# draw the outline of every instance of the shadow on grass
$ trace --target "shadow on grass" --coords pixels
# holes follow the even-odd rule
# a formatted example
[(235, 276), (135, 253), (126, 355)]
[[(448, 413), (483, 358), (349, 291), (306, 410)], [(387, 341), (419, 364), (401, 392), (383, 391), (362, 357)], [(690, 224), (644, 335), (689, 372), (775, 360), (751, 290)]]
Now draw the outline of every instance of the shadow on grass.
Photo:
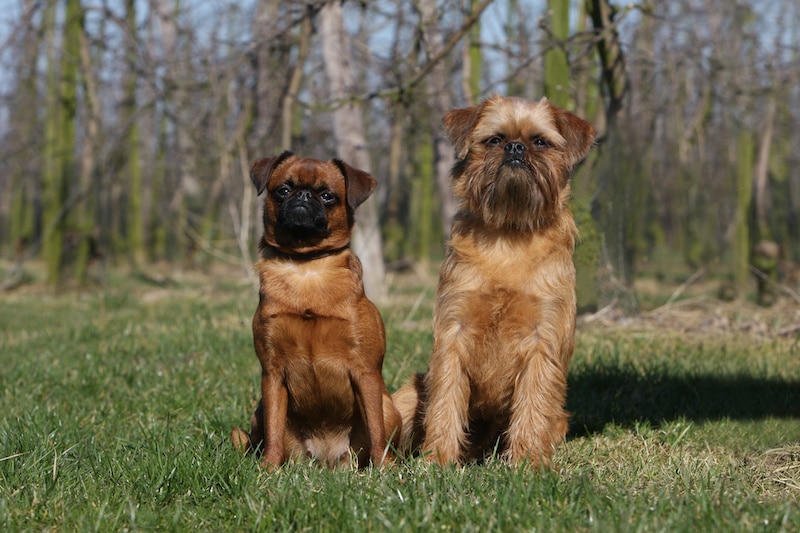
[(800, 382), (776, 379), (761, 379), (751, 376), (731, 376), (727, 377), (699, 375), (683, 376), (654, 375), (645, 377), (619, 369), (604, 369), (599, 372), (585, 371), (570, 377), (567, 404), (568, 411), (572, 413), (570, 437), (578, 437), (600, 432), (609, 424), (626, 425), (646, 421), (655, 426), (667, 421), (683, 418), (698, 422), (721, 419), (753, 420), (771, 417), (782, 418), (800, 418)]

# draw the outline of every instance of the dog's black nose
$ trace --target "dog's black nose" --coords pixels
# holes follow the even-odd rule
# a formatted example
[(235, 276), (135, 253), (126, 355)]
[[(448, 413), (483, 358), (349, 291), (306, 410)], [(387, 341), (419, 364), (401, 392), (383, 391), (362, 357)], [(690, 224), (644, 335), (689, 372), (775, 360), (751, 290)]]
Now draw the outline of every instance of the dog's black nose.
[(521, 156), (525, 151), (525, 145), (519, 142), (511, 142), (505, 145), (504, 149), (507, 155), (512, 156)]
[(306, 189), (301, 189), (297, 194), (296, 196), (297, 200), (298, 200), (305, 203), (310, 201), (314, 198), (310, 190)]

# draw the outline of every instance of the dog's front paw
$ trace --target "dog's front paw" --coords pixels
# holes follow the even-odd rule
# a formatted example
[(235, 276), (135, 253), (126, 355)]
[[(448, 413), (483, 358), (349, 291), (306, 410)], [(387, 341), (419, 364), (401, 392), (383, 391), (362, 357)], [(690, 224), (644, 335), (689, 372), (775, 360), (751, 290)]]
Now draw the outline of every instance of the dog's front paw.
[(246, 453), (252, 450), (252, 443), (249, 433), (238, 427), (234, 427), (231, 431), (230, 437), (234, 448), (241, 453)]
[(421, 456), (427, 462), (444, 466), (451, 464), (455, 464), (459, 462), (458, 448), (423, 445)]

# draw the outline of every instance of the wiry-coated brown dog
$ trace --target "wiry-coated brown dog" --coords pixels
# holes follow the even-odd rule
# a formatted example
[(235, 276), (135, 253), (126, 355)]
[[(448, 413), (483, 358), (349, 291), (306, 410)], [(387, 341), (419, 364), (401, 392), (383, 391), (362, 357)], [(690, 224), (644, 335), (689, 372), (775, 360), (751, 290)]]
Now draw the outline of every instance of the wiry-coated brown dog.
[(287, 151), (279, 156), (254, 161), (249, 174), (259, 194), (266, 191), (264, 207), (264, 233), (260, 247), (260, 259), (254, 267), (260, 278), (260, 302), (253, 320), (254, 347), (262, 368), (261, 399), (251, 421), (250, 434), (236, 426), (230, 435), (234, 446), (243, 451), (263, 448), (262, 466), (275, 466), (298, 457), (309, 456), (331, 466), (348, 464), (351, 450), (357, 455), (359, 466), (383, 463), (387, 456), (389, 439), (399, 434), (400, 420), (381, 375), (385, 346), (384, 326), (378, 310), (364, 295), (361, 263), (350, 247), (354, 210), (371, 194), (377, 182), (370, 175), (339, 160), (323, 161), (300, 158)]
[(419, 375), (393, 395), (404, 424), (400, 449), (414, 448), (430, 460), (441, 464), (481, 459), (496, 450), (511, 463), (548, 464), (554, 447), (563, 440), (568, 428), (568, 416), (564, 409), (567, 372), (573, 350), (576, 309), (574, 267), (572, 257), (577, 230), (568, 207), (571, 168), (585, 156), (594, 141), (595, 130), (589, 123), (543, 99), (539, 102), (493, 96), (476, 106), (452, 111), (444, 117), (444, 128), (455, 149), (457, 159), (452, 172), (452, 188), (460, 203), (438, 285), (433, 322), (434, 343), (427, 374)]

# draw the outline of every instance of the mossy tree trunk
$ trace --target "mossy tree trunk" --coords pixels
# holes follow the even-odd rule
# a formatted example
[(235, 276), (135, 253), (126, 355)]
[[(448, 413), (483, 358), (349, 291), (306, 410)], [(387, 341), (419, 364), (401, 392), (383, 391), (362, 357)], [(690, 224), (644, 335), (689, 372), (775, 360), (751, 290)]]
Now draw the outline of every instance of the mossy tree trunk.
[(66, 6), (63, 29), (60, 61), (56, 59), (55, 44), (56, 4), (55, 0), (47, 4), (44, 17), (45, 33), (48, 37), (46, 89), (47, 93), (45, 133), (45, 163), (43, 225), (43, 250), (47, 268), (47, 283), (52, 288), (57, 288), (62, 280), (64, 238), (70, 206), (69, 192), (75, 176), (75, 120), (77, 101), (76, 96), (78, 53), (80, 25), (80, 0), (66, 0)]
[(742, 297), (746, 294), (749, 277), (750, 253), (750, 217), (753, 186), (753, 171), (755, 142), (752, 132), (742, 129), (739, 133), (737, 144), (737, 154), (735, 175), (736, 185), (735, 191), (736, 195), (735, 211), (732, 223), (732, 241), (731, 245), (728, 278), (727, 282), (722, 287), (720, 296), (724, 299), (737, 299)]
[[(19, 162), (7, 161), (9, 168), (10, 188), (9, 225), (7, 234), (4, 228), (0, 228), (0, 233), (12, 246), (20, 277), (22, 270), (22, 265), (34, 240), (38, 237), (37, 226), (41, 184), (39, 176), (34, 174), (33, 165), (38, 158), (33, 149), (37, 127), (35, 122), (30, 120), (29, 111), (40, 105), (37, 84), (37, 59), (40, 48), (40, 42), (35, 27), (26, 25), (21, 41), (22, 53), (14, 68), (16, 87), (12, 92), (9, 124), (14, 124), (15, 152), (20, 155)], [(33, 11), (33, 6), (25, 6), (25, 12)]]
[(59, 102), (59, 87), (58, 80), (59, 72), (57, 63), (55, 37), (56, 0), (48, 0), (43, 13), (42, 31), (45, 41), (46, 68), (45, 79), (45, 109), (43, 163), (43, 213), (42, 254), (47, 267), (47, 283), (53, 289), (59, 284), (61, 268), (61, 253), (63, 242), (63, 225), (58, 215), (64, 200), (62, 179), (58, 163), (59, 149), (58, 142), (59, 120), (61, 113)]
[(146, 260), (144, 213), (143, 209), (145, 193), (140, 162), (139, 131), (137, 116), (137, 76), (136, 59), (137, 55), (135, 41), (137, 35), (136, 6), (136, 0), (126, 0), (126, 22), (128, 38), (127, 69), (124, 82), (123, 127), (127, 129), (124, 145), (125, 174), (128, 188), (127, 209), (126, 241), (129, 260), (134, 269), (142, 268)]
[[(592, 215), (592, 202), (596, 194), (597, 180), (593, 173), (593, 154), (591, 160), (576, 170), (573, 182), (573, 198), (571, 206), (579, 232), (579, 239), (574, 255), (577, 277), (577, 295), (579, 311), (583, 312), (596, 310), (598, 305), (597, 270), (603, 236)], [(570, 89), (570, 65), (566, 47), (569, 31), (570, 3), (556, 0), (548, 0), (551, 41), (544, 58), (544, 95), (555, 104), (567, 109), (574, 110), (574, 104)]]
[(75, 276), (78, 285), (85, 285), (88, 280), (89, 264), (96, 251), (95, 213), (96, 209), (95, 157), (98, 151), (98, 141), (100, 122), (99, 96), (89, 47), (88, 38), (83, 29), (83, 17), (81, 12), (80, 17), (80, 61), (82, 74), (81, 78), (86, 109), (86, 125), (81, 158), (79, 183), (80, 195), (76, 208), (76, 227), (80, 236), (75, 259)]
[[(158, 130), (158, 144), (156, 149), (152, 193), (153, 216), (150, 221), (151, 235), (150, 257), (169, 260), (185, 260), (192, 255), (193, 249), (188, 236), (188, 206), (185, 184), (186, 178), (197, 174), (194, 160), (190, 155), (193, 145), (189, 129), (180, 125), (190, 123), (186, 91), (182, 84), (175, 84), (165, 89), (164, 106)], [(188, 76), (189, 62), (185, 55), (189, 50), (182, 50), (179, 23), (182, 7), (181, 0), (150, 0), (150, 7), (158, 21), (158, 38), (162, 43), (164, 58), (171, 67), (171, 76), (179, 80)], [(170, 173), (167, 168), (173, 164), (174, 173)], [(170, 178), (173, 183), (170, 189)]]
[[(528, 39), (524, 39), (521, 34), (519, 26), (519, 4), (518, 0), (507, 0), (507, 18), (505, 26), (506, 39), (508, 43), (515, 43), (519, 48), (521, 53), (528, 45)], [(514, 61), (514, 54), (510, 52), (507, 56), (508, 64), (506, 68), (508, 78), (506, 82), (506, 96), (525, 96), (526, 84), (524, 77), (517, 72), (517, 66)]]
[[(481, 43), (481, 25), (478, 19), (469, 29), (467, 36), (467, 40), (463, 55), (463, 68), (462, 83), (466, 101), (471, 105), (476, 105), (481, 93), (481, 82), (483, 57)], [(468, 5), (469, 13), (473, 13), (480, 5), (480, 0), (469, 0)]]
[[(598, 185), (600, 193), (592, 206), (592, 213), (602, 228), (603, 242), (601, 253), (605, 256), (604, 287), (598, 286), (598, 303), (613, 303), (628, 314), (638, 310), (638, 303), (632, 286), (635, 245), (635, 234), (642, 224), (640, 209), (645, 201), (644, 180), (636, 163), (622, 165), (611, 165), (598, 169)], [(616, 126), (618, 114), (622, 111), (629, 89), (629, 85), (624, 56), (615, 25), (615, 10), (608, 0), (587, 0), (585, 7), (592, 20), (597, 41), (597, 49), (606, 96), (604, 131), (599, 131), (602, 138), (602, 150), (606, 150), (614, 161), (626, 161), (629, 157), (624, 139)]]
[[(599, 296), (597, 273), (603, 236), (592, 214), (592, 204), (597, 192), (597, 174), (596, 169), (599, 159), (599, 150), (593, 149), (582, 164), (574, 172), (572, 183), (572, 197), (570, 205), (579, 230), (579, 237), (574, 255), (577, 278), (577, 296), (579, 312), (588, 312), (598, 309)], [(600, 86), (597, 80), (597, 59), (596, 50), (581, 57), (576, 67), (579, 73), (574, 90), (574, 112), (590, 121), (601, 131), (605, 130), (604, 122), (605, 116)], [(582, 33), (587, 31), (589, 15), (582, 3), (578, 15), (577, 32)]]
[(566, 109), (571, 109), (570, 82), (570, 67), (565, 44), (569, 36), (569, 24), (570, 2), (561, 0), (548, 0), (547, 4), (550, 23), (550, 30), (553, 39), (544, 57), (544, 93), (547, 98), (556, 105)]
[(434, 222), (435, 204), (434, 167), (434, 160), (433, 143), (425, 142), (419, 145), (417, 152), (417, 171), (414, 179), (413, 192), (419, 200), (413, 203), (419, 207), (412, 215), (409, 221), (412, 227), (410, 229), (416, 243), (416, 248), (413, 255), (419, 260), (426, 264), (431, 259), (434, 246)]

